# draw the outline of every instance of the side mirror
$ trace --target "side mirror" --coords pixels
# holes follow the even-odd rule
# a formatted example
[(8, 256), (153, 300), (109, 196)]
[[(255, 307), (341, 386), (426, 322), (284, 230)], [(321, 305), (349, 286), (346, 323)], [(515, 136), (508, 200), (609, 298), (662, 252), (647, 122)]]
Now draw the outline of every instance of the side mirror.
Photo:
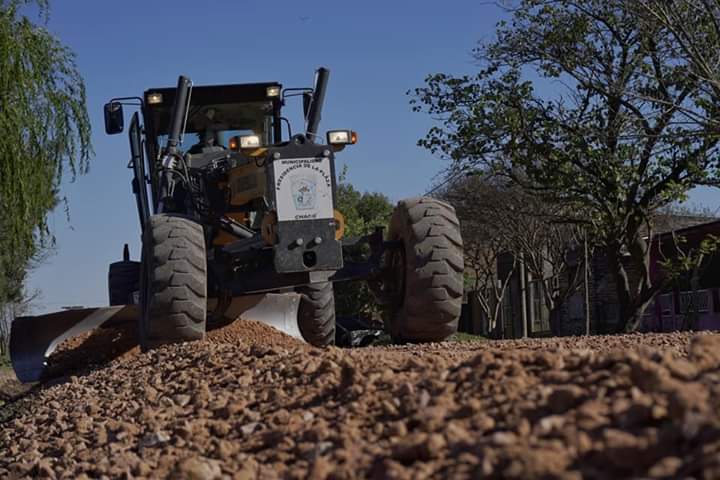
[(104, 105), (104, 113), (105, 129), (106, 133), (111, 135), (122, 132), (124, 127), (124, 118), (122, 106), (119, 102), (110, 102)]

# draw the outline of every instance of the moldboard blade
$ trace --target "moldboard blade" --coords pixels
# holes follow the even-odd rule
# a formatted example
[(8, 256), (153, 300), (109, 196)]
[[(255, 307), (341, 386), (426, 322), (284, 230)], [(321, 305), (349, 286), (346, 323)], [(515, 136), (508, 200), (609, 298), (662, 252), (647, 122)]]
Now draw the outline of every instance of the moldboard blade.
[(293, 293), (285, 293), (279, 294), (270, 293), (265, 294), (234, 297), (225, 315), (233, 319), (252, 320), (269, 325), (292, 337), (303, 340), (298, 324), (298, 311), (300, 300), (300, 295)]
[(47, 359), (60, 344), (64, 341), (99, 327), (111, 319), (118, 320), (128, 317), (135, 318), (137, 310), (134, 305), (68, 310), (44, 315), (20, 317), (16, 318), (11, 325), (10, 352), (12, 365), (18, 379), (24, 383), (41, 381), (47, 365)]

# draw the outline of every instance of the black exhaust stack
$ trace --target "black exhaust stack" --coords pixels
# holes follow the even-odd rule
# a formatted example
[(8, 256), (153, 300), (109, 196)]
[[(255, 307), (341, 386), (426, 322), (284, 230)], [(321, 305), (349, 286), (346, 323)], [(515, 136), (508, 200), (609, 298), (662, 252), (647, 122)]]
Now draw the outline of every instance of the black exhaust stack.
[(327, 84), (329, 76), (329, 70), (322, 67), (317, 70), (314, 88), (308, 111), (306, 123), (306, 137), (309, 139), (314, 141), (315, 135), (316, 137), (321, 117), (322, 109), (324, 101)]
[(176, 208), (174, 200), (175, 185), (176, 181), (173, 171), (177, 168), (177, 157), (180, 157), (180, 152), (178, 148), (187, 110), (187, 103), (192, 83), (189, 77), (179, 76), (171, 117), (171, 123), (166, 146), (165, 155), (162, 161), (163, 173), (160, 188), (160, 201), (158, 207), (158, 213), (174, 212)]
[(173, 155), (178, 153), (178, 146), (183, 125), (185, 119), (186, 107), (190, 89), (192, 82), (188, 77), (180, 76), (178, 81), (171, 119), (171, 124), (166, 149), (168, 154)]

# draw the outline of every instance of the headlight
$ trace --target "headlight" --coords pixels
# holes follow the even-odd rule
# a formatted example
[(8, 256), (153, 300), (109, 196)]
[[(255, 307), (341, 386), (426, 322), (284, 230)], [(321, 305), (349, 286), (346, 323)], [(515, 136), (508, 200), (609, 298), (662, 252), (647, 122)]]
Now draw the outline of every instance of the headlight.
[(155, 104), (159, 104), (163, 102), (163, 98), (162, 94), (158, 93), (151, 93), (147, 95), (147, 103), (151, 105)]
[(268, 98), (279, 97), (281, 93), (281, 88), (278, 86), (271, 86), (266, 88), (266, 95)]
[(261, 146), (260, 136), (256, 135), (246, 135), (244, 136), (240, 136), (239, 139), (240, 149), (244, 149), (257, 148)]
[(334, 130), (327, 132), (327, 143), (331, 145), (340, 145), (355, 144), (357, 141), (357, 136), (356, 132), (349, 130)]

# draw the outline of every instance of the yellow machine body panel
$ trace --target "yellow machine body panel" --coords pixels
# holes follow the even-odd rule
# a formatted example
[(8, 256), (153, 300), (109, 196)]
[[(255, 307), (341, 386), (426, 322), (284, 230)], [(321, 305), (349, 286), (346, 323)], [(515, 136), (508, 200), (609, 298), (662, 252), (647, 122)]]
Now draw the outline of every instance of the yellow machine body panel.
[[(248, 163), (231, 169), (228, 173), (227, 183), (223, 186), (229, 190), (230, 194), (230, 206), (235, 207), (244, 205), (256, 199), (262, 198), (265, 194), (267, 177), (265, 172), (265, 168), (257, 165), (253, 160)], [(223, 231), (219, 231), (213, 240), (213, 245), (225, 245), (238, 239)], [(227, 217), (243, 225), (249, 226), (249, 217), (247, 213), (237, 212), (231, 212), (226, 214)]]
[(239, 206), (244, 205), (253, 200), (264, 196), (266, 188), (267, 177), (264, 167), (255, 165), (255, 161), (250, 163), (233, 168), (228, 174), (228, 184), (230, 191), (230, 204), (233, 206)]

